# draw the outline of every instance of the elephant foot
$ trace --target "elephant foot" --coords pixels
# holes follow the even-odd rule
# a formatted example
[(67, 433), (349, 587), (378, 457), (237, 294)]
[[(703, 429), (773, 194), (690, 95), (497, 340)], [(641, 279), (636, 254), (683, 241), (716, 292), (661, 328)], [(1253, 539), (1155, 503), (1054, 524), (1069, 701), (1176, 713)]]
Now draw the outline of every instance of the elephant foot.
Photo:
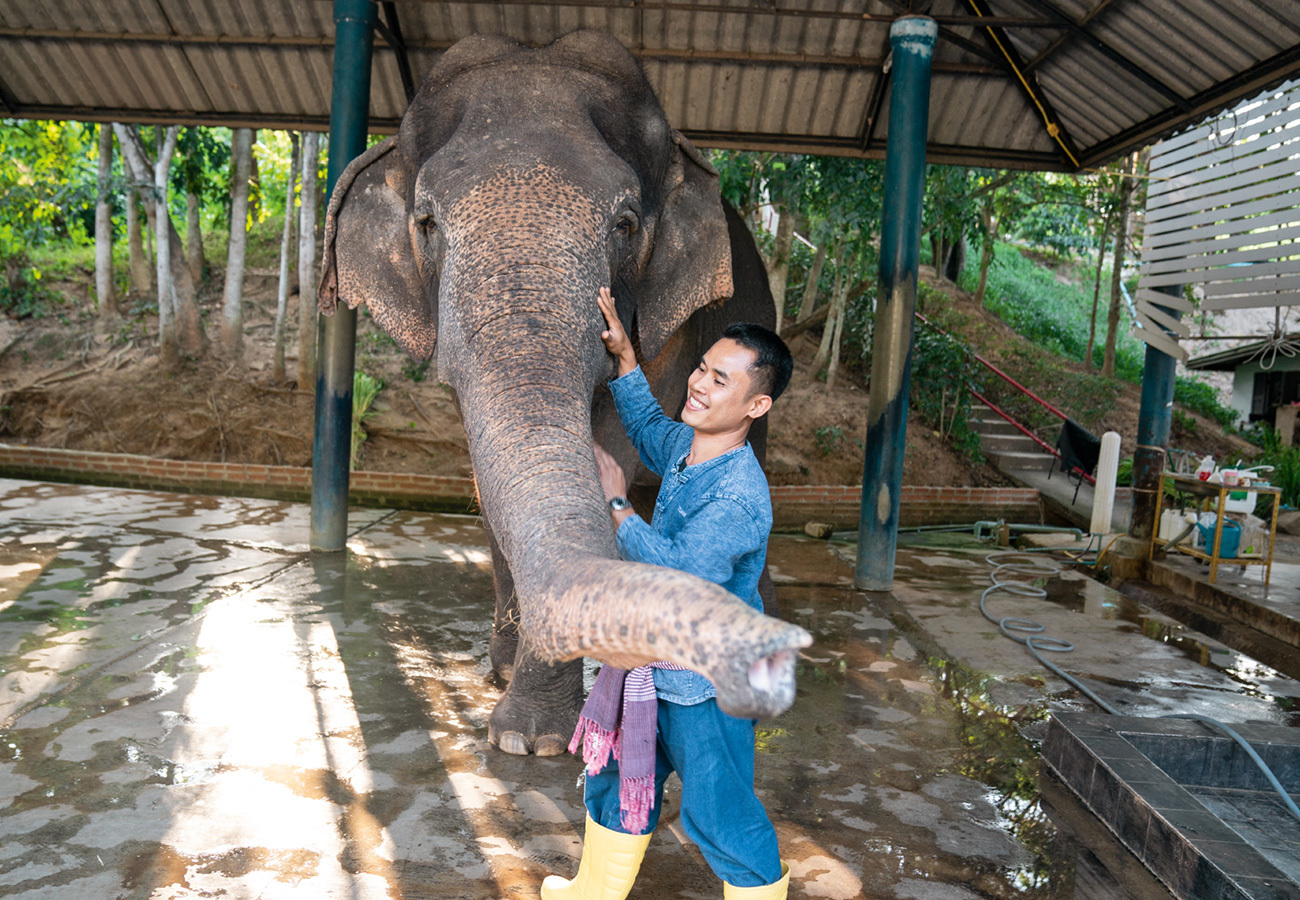
[[(553, 667), (516, 666), (516, 676), (498, 702), (489, 719), (488, 740), (503, 752), (513, 755), (556, 756), (565, 753), (575, 728), (582, 701), (581, 690), (582, 664), (580, 660)], [(541, 684), (535, 682), (539, 667), (549, 676)]]

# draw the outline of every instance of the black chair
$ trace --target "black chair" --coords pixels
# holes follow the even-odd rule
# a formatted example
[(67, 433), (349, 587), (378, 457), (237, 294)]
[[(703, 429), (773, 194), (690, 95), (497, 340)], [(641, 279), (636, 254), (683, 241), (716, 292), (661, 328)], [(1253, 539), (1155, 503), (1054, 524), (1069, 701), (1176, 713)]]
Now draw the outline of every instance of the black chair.
[[(1075, 484), (1075, 491), (1072, 503), (1077, 501), (1077, 495), (1085, 477), (1094, 474), (1099, 460), (1101, 445), (1101, 440), (1075, 421), (1068, 418), (1064, 421), (1056, 446), (1057, 451), (1060, 455), (1060, 469), (1067, 473), (1067, 479)], [(1049, 480), (1056, 467), (1054, 466), (1049, 472)]]

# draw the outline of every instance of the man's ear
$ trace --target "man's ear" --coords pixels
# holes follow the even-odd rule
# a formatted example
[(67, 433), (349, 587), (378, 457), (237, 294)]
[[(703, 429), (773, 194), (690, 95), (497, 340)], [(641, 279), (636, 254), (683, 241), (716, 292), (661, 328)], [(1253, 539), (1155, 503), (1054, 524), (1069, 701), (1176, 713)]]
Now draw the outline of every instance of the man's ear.
[(756, 420), (765, 415), (771, 408), (773, 404), (773, 399), (770, 395), (764, 394), (759, 394), (749, 399), (748, 413), (750, 418)]
[(655, 226), (653, 249), (637, 283), (630, 286), (637, 302), (636, 314), (640, 350), (646, 360), (654, 359), (672, 334), (698, 309), (731, 296), (733, 291), (730, 237), (715, 169), (684, 136), (674, 129), (672, 158), (661, 189), (664, 200)]
[(409, 166), (396, 144), (396, 137), (390, 137), (353, 160), (336, 182), (327, 211), (322, 272), (318, 301), (323, 314), (332, 315), (340, 299), (351, 309), (366, 303), (376, 323), (416, 361), (430, 359), (436, 345), (437, 289), (436, 278), (429, 286), (423, 283), (415, 258), (413, 226), (406, 205), (411, 177)]

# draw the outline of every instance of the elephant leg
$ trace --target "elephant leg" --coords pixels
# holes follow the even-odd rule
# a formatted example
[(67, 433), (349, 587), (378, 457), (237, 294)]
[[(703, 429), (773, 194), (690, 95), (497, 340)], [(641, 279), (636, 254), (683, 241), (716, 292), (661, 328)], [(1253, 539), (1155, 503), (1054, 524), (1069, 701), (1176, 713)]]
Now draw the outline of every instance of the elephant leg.
[(516, 755), (554, 756), (565, 752), (576, 724), (583, 697), (582, 659), (554, 665), (537, 660), (526, 648), (520, 634), (520, 614), (513, 576), (491, 530), (487, 529), (492, 560), (496, 601), (494, 624), (489, 646), (489, 657), (493, 670), (510, 684), (489, 718), (489, 740), (504, 752)]
[(526, 639), (519, 642), (513, 677), (489, 718), (489, 741), (504, 752), (515, 755), (555, 756), (564, 753), (576, 726), (583, 698), (583, 659), (557, 664), (543, 662), (531, 654)]
[(493, 671), (506, 682), (513, 680), (516, 658), (518, 654), (520, 613), (512, 575), (505, 557), (501, 551), (491, 530), (485, 523), (492, 562), (495, 599), (494, 623), (489, 645), (489, 658)]

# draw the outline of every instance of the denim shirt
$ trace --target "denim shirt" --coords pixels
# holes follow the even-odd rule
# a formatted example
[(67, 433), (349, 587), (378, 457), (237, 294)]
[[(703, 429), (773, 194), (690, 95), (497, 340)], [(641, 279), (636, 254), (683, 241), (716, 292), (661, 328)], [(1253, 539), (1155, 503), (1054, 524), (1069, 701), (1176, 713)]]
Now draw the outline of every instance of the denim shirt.
[[(759, 611), (763, 608), (758, 588), (773, 520), (768, 482), (749, 444), (697, 465), (685, 466), (694, 434), (692, 427), (667, 417), (652, 394), (640, 367), (609, 383), (623, 427), (648, 468), (663, 479), (650, 524), (634, 513), (622, 521), (615, 538), (623, 559), (681, 570), (718, 584)], [(692, 671), (653, 669), (657, 697), (683, 705), (697, 704), (715, 696), (715, 688), (707, 678)]]

